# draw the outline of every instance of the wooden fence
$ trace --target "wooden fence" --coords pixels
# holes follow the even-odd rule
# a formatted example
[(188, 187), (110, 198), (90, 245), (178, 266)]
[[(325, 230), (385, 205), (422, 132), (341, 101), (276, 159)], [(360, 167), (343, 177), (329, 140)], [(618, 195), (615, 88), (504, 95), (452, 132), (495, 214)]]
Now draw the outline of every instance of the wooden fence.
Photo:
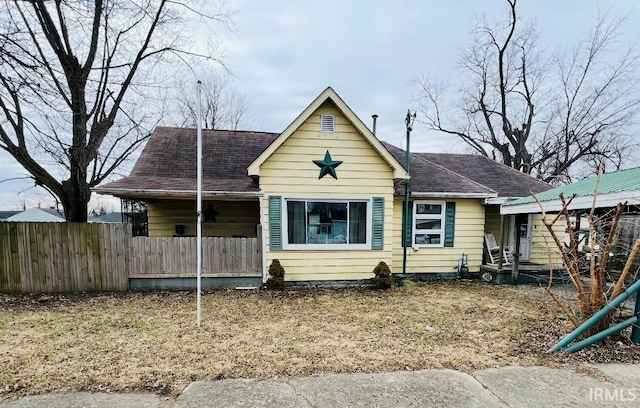
[[(131, 226), (127, 224), (73, 223), (28, 223), (0, 222), (0, 293), (39, 293), (89, 291), (126, 291), (129, 287), (129, 278), (168, 278), (196, 276), (196, 238), (162, 238), (132, 237)], [(203, 238), (203, 277), (257, 277), (262, 275), (262, 263), (261, 242), (258, 238)]]
[(0, 292), (9, 293), (33, 293), (87, 291), (123, 291), (128, 289), (128, 258), (131, 236), (131, 226), (126, 224), (70, 223), (0, 222)]
[[(130, 278), (139, 278), (192, 277), (196, 275), (197, 265), (196, 251), (197, 247), (197, 239), (192, 237), (177, 238), (167, 237), (159, 238), (133, 237), (132, 257), (130, 268)], [(256, 238), (219, 238), (207, 237), (202, 240), (203, 267), (202, 276), (209, 277), (235, 277), (262, 276), (262, 257), (260, 240)]]

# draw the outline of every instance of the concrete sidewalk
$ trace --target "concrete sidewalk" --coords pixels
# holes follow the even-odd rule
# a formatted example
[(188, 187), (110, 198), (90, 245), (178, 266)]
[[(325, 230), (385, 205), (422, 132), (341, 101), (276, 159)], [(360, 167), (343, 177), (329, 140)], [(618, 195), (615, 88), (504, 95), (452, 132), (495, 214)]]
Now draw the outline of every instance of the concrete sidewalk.
[(176, 400), (151, 394), (116, 394), (94, 393), (55, 394), (26, 397), (13, 401), (0, 401), (0, 408), (63, 407), (75, 408), (132, 407), (184, 408), (191, 407), (394, 407), (543, 407), (574, 406), (640, 407), (640, 366), (615, 364), (593, 366), (601, 371), (601, 380), (568, 369), (555, 369), (543, 367), (507, 367), (476, 371), (471, 375), (452, 370), (433, 370), (371, 374), (342, 374), (320, 375), (283, 381), (241, 379), (210, 382), (194, 382), (187, 387)]

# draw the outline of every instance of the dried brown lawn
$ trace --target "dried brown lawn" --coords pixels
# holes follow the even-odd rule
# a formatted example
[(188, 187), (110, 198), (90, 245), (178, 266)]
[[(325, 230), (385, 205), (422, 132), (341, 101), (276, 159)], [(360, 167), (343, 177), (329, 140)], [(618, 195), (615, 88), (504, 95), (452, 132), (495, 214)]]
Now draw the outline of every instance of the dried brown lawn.
[(199, 329), (195, 324), (195, 293), (134, 293), (123, 295), (92, 295), (29, 297), (0, 296), (0, 394), (16, 395), (75, 390), (149, 390), (171, 392), (194, 380), (247, 377), (259, 378), (306, 375), (325, 372), (367, 372), (437, 368), (451, 368), (469, 371), (490, 366), (540, 364), (542, 359), (549, 360), (544, 352), (558, 337), (538, 335), (564, 326), (548, 299), (538, 294), (520, 293), (485, 284), (457, 282), (453, 283), (410, 284), (401, 290), (378, 292), (368, 289), (299, 289), (282, 292), (252, 291), (216, 291), (203, 295), (203, 323)]

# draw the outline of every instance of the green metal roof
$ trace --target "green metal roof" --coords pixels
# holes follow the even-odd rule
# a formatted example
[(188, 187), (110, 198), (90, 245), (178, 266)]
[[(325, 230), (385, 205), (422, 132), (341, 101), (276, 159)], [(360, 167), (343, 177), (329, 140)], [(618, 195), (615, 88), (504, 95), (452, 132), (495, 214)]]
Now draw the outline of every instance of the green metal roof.
[[(607, 173), (601, 175), (597, 193), (600, 195), (604, 194), (628, 191), (640, 190), (640, 167), (639, 167)], [(536, 194), (536, 195), (541, 202), (554, 200), (558, 199), (561, 192), (567, 199), (575, 194), (579, 197), (584, 196), (593, 196), (597, 177), (595, 176), (578, 182), (558, 187)], [(520, 198), (506, 202), (503, 206), (509, 206), (535, 203), (534, 195)]]

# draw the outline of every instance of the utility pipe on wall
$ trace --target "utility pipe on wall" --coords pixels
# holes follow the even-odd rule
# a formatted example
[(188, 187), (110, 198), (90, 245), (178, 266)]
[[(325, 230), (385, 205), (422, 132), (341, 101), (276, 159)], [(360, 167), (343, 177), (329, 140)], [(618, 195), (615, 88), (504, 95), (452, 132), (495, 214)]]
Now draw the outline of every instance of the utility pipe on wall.
[[(410, 177), (410, 135), (414, 121), (416, 117), (416, 113), (411, 114), (411, 110), (408, 110), (405, 120), (406, 128), (406, 141), (405, 164), (405, 168), (406, 172), (409, 177), (405, 181), (404, 213), (403, 222), (403, 234), (402, 238), (403, 246), (403, 257), (402, 272), (404, 276), (406, 274), (407, 254), (407, 244), (406, 240), (408, 233), (413, 227), (409, 224), (409, 215)], [(411, 241), (413, 241), (413, 237), (411, 237)]]

